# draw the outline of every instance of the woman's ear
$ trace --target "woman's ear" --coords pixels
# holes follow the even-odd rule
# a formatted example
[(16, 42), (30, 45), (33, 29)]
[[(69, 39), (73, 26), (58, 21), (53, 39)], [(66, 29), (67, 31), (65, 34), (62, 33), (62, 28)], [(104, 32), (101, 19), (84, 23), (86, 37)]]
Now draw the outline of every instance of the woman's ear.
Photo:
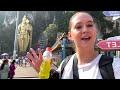
[(71, 32), (68, 32), (68, 39), (71, 40), (72, 40)]

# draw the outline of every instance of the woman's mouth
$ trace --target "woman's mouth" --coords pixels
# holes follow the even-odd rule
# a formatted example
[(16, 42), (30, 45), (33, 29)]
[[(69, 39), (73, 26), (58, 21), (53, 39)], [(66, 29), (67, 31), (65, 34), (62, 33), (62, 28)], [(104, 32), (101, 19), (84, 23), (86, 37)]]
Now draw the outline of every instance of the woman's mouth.
[(82, 37), (81, 40), (87, 41), (91, 39), (91, 37)]

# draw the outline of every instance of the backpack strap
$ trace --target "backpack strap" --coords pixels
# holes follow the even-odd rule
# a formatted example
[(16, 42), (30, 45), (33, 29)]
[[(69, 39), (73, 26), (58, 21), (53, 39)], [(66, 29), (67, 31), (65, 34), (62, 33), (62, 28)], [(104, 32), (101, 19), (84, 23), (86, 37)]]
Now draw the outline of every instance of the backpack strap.
[[(73, 79), (79, 79), (78, 68), (77, 66), (78, 62), (76, 55), (75, 53), (73, 60)], [(63, 73), (63, 72), (66, 65), (70, 59), (72, 55), (69, 56), (65, 58), (63, 63), (61, 67), (61, 78)]]
[(73, 61), (73, 79), (79, 79), (78, 66), (77, 67), (78, 63), (78, 60), (76, 54), (75, 55)]
[[(112, 57), (108, 56), (102, 55), (99, 61), (99, 67), (101, 75), (103, 79), (115, 79), (112, 65), (113, 59)], [(77, 58), (75, 54), (73, 62), (73, 79), (79, 79), (78, 69), (77, 65), (78, 61), (77, 63)], [(63, 63), (61, 67), (61, 78), (63, 73), (63, 72), (66, 65), (70, 59), (71, 57), (71, 55), (69, 56), (66, 58), (65, 58)]]
[(61, 67), (61, 78), (62, 76), (63, 72), (66, 65), (70, 59), (72, 55), (69, 56), (65, 58)]
[(113, 66), (112, 68), (113, 58), (112, 57), (104, 55), (102, 55), (99, 62), (99, 67), (101, 75), (103, 79), (115, 79), (114, 75)]

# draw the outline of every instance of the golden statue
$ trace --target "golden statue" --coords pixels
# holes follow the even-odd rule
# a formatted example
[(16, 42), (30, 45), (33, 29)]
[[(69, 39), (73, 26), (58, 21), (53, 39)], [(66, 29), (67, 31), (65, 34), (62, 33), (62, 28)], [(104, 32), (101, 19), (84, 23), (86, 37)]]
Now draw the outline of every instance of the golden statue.
[(25, 15), (22, 20), (22, 22), (23, 23), (19, 24), (18, 29), (18, 45), (19, 51), (25, 52), (28, 46), (29, 44), (31, 49), (32, 37), (32, 25), (31, 25), (29, 20), (28, 20), (26, 15)]

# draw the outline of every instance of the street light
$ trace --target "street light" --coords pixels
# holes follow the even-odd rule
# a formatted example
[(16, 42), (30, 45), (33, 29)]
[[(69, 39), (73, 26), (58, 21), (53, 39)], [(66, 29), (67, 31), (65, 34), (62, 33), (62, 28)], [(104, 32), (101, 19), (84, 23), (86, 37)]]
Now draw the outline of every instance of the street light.
[(0, 41), (0, 52), (2, 55), (3, 51), (3, 41)]
[(15, 35), (14, 45), (13, 56), (13, 60), (17, 59), (16, 58), (16, 52), (18, 41), (18, 28), (19, 16), (19, 11), (17, 11), (16, 26)]
[(65, 37), (63, 37), (61, 41), (61, 49), (62, 47), (61, 56), (61, 60), (64, 60), (66, 56), (66, 43), (67, 41)]

